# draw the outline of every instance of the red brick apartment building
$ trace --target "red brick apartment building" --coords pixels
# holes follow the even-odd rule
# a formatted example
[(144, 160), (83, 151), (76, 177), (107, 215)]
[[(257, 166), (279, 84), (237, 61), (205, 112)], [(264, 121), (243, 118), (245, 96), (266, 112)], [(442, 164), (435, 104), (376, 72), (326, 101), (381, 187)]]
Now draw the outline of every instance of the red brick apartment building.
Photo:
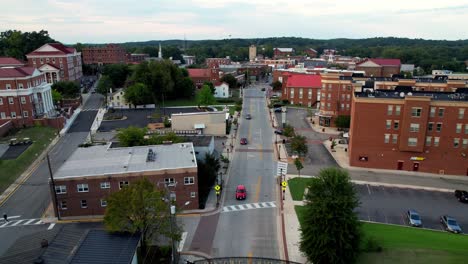
[(96, 64), (100, 65), (107, 64), (112, 64), (125, 63), (127, 62), (126, 51), (122, 46), (114, 44), (110, 44), (103, 46), (89, 47), (83, 48), (82, 52), (83, 54), (83, 60), (84, 64)]
[(104, 215), (106, 209), (108, 196), (126, 186), (145, 177), (151, 181), (156, 187), (166, 191), (178, 206), (182, 206), (187, 202), (191, 202), (184, 209), (198, 209), (198, 190), (197, 163), (192, 143), (178, 143), (178, 144), (116, 148), (111, 148), (111, 144), (104, 146), (94, 146), (86, 148), (78, 148), (72, 155), (58, 170), (54, 175), (55, 191), (57, 198), (58, 212), (62, 218), (81, 218)]
[(197, 88), (201, 88), (205, 82), (210, 82), (214, 84), (218, 83), (221, 77), (220, 74), (220, 69), (216, 67), (216, 68), (191, 69), (187, 69), (189, 76), (193, 81)]
[(37, 69), (45, 74), (48, 83), (54, 83), (61, 80), (74, 81), (78, 81), (83, 77), (82, 68), (81, 53), (76, 51), (74, 48), (67, 47), (60, 43), (48, 43), (28, 54), (26, 56), (28, 60), (28, 65)]
[(50, 84), (46, 82), (45, 73), (41, 73), (39, 70), (32, 67), (18, 67), (14, 68), (0, 68), (0, 126), (12, 120), (14, 127), (32, 126), (34, 123), (34, 119), (53, 113), (54, 109)]
[(224, 58), (206, 58), (205, 60), (205, 64), (209, 67), (207, 68), (212, 68), (216, 67), (217, 68), (221, 65), (230, 65), (232, 62), (230, 58), (228, 57)]
[(356, 64), (356, 71), (366, 71), (366, 76), (375, 77), (391, 77), (395, 74), (400, 74), (401, 63), (400, 59), (377, 59), (371, 58)]
[(309, 48), (305, 50), (305, 53), (311, 58), (316, 58), (318, 54), (318, 53), (315, 49)]
[(398, 170), (417, 171), (432, 173), (456, 175), (468, 175), (468, 90), (460, 89), (457, 93), (441, 92), (413, 92), (407, 93), (381, 90), (371, 93), (356, 92), (352, 100), (350, 137), (349, 148), (350, 165), (360, 167)]
[(321, 79), (320, 75), (306, 74), (293, 74), (284, 75), (286, 79), (283, 80), (282, 97), (280, 97), (284, 100), (288, 100), (292, 104), (297, 104), (312, 107), (316, 105), (320, 101), (320, 97)]
[(274, 51), (274, 58), (277, 58), (290, 56), (294, 54), (294, 49), (292, 48), (274, 48), (273, 53)]

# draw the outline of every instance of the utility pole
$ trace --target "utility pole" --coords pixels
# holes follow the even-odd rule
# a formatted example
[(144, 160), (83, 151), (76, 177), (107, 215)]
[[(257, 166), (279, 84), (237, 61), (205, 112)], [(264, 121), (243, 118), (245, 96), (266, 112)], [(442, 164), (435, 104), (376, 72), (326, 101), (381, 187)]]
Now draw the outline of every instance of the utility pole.
[(47, 153), (47, 159), (48, 167), (50, 175), (52, 186), (52, 190), (54, 194), (54, 209), (55, 215), (56, 215), (58, 220), (60, 220), (60, 217), (58, 209), (58, 201), (55, 186), (55, 184), (52, 171), (50, 162), (49, 153)]
[(174, 237), (173, 239), (174, 233), (173, 234), (174, 226), (174, 220), (176, 211), (176, 207), (174, 205), (170, 205), (170, 215), (171, 213), (170, 224), (171, 241), (172, 247), (172, 264), (176, 264), (177, 262), (177, 258)]

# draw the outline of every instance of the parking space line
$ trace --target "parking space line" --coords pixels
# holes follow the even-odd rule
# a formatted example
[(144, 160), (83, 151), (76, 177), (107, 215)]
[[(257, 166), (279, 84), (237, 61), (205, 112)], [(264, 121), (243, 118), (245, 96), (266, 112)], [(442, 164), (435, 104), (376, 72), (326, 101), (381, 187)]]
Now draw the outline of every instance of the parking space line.
[(366, 185), (368, 190), (369, 195), (371, 195), (371, 191), (369, 185), (368, 184)]

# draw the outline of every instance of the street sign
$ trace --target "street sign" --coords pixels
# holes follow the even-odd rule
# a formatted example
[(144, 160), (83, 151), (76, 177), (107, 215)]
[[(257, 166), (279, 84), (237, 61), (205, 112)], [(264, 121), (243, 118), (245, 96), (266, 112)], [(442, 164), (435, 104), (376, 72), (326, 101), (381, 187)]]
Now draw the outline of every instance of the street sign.
[(286, 181), (283, 181), (282, 184), (283, 187), (287, 187), (287, 185), (288, 185)]
[(218, 185), (217, 185), (213, 188), (217, 191), (218, 191), (222, 188)]
[(287, 171), (288, 163), (284, 162), (278, 162), (277, 165), (277, 176), (287, 175)]

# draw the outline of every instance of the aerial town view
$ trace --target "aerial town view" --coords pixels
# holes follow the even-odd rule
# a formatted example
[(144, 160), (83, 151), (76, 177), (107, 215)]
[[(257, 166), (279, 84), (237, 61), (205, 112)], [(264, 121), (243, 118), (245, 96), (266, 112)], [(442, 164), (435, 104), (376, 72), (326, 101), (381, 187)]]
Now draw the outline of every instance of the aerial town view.
[(128, 1), (92, 0), (0, 1), (0, 264), (307, 264), (371, 264), (468, 263), (468, 145), (468, 0), (422, 1), (222, 0), (192, 0)]

